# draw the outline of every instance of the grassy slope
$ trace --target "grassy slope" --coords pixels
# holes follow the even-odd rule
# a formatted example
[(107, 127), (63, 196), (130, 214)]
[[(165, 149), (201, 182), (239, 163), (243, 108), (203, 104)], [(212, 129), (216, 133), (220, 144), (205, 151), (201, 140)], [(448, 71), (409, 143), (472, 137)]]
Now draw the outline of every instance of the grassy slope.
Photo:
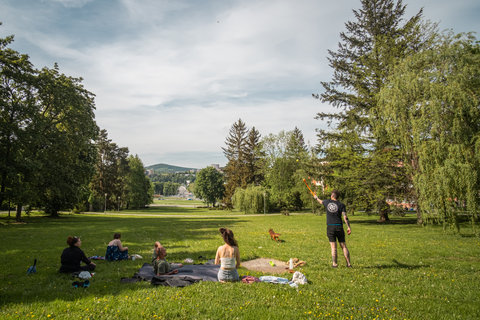
[[(438, 228), (424, 228), (416, 226), (410, 218), (398, 218), (394, 224), (379, 225), (370, 217), (351, 217), (353, 233), (347, 240), (355, 269), (344, 268), (343, 258), (338, 269), (330, 268), (329, 246), (325, 234), (325, 217), (309, 215), (253, 217), (218, 217), (213, 215), (207, 218), (163, 217), (125, 217), (78, 215), (65, 215), (58, 219), (31, 216), (26, 224), (4, 224), (0, 226), (0, 319), (97, 319), (136, 318), (165, 319), (222, 318), (263, 319), (306, 318), (401, 319), (480, 319), (480, 242), (478, 238), (445, 234)], [(203, 283), (184, 288), (154, 287), (147, 283), (121, 284), (120, 277), (130, 277), (144, 262), (148, 262), (154, 241), (159, 239), (168, 249), (168, 261), (181, 261), (188, 257), (200, 263), (214, 256), (217, 246), (222, 244), (217, 228), (227, 226), (233, 229), (239, 242), (243, 261), (264, 256), (284, 260), (294, 256), (308, 262), (301, 270), (311, 283), (296, 290), (286, 286), (263, 283), (248, 285), (240, 283), (231, 284)], [(72, 289), (70, 276), (57, 274), (61, 254), (67, 235), (77, 235), (83, 238), (82, 249), (89, 255), (102, 255), (113, 232), (121, 232), (124, 244), (130, 248), (130, 252), (144, 255), (143, 260), (108, 263), (100, 260), (91, 286), (87, 289)], [(38, 273), (31, 276), (24, 275), (34, 257), (38, 258)], [(283, 243), (276, 243), (270, 240), (267, 233), (269, 227), (280, 233)], [(240, 274), (262, 275), (241, 268)]]

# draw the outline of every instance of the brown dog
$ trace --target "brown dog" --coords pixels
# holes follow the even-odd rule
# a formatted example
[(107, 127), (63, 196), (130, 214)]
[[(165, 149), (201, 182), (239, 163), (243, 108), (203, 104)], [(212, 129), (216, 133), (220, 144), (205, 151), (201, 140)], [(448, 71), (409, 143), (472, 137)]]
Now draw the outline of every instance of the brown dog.
[(280, 239), (279, 238), (280, 234), (274, 232), (273, 229), (269, 229), (269, 233), (271, 237), (271, 239), (276, 241), (277, 243)]

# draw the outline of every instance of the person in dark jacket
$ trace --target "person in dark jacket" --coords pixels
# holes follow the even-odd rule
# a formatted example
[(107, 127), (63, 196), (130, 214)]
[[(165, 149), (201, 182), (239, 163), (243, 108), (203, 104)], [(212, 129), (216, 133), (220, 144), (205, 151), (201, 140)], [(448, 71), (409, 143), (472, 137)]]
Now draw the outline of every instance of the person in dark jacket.
[[(67, 239), (67, 243), (69, 247), (64, 249), (61, 256), (61, 266), (58, 272), (65, 273), (69, 273), (81, 271), (92, 271), (95, 269), (96, 265), (87, 258), (84, 252), (80, 249), (81, 245), (81, 240), (79, 237), (75, 237), (69, 236)], [(84, 266), (80, 266), (81, 262), (83, 262), (87, 265)]]

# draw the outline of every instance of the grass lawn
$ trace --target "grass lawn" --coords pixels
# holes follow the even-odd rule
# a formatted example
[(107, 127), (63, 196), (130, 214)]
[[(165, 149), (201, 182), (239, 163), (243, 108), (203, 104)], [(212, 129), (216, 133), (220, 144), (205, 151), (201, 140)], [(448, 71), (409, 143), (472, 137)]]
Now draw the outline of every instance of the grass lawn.
[[(380, 225), (375, 222), (375, 217), (351, 216), (352, 234), (347, 240), (354, 268), (347, 270), (343, 259), (339, 259), (340, 265), (336, 270), (330, 267), (330, 249), (325, 233), (325, 216), (302, 215), (230, 216), (186, 217), (83, 215), (66, 214), (56, 219), (34, 215), (25, 218), (26, 224), (16, 224), (0, 215), (0, 319), (7, 319), (305, 319), (317, 318), (328, 319), (480, 319), (480, 239), (469, 234), (469, 228), (462, 229), (463, 234), (446, 234), (438, 227), (418, 227), (412, 217), (396, 218), (390, 224)], [(308, 263), (299, 270), (308, 277), (309, 283), (296, 289), (286, 286), (264, 283), (253, 284), (204, 282), (183, 288), (155, 287), (146, 282), (126, 284), (120, 282), (120, 278), (132, 276), (144, 262), (149, 262), (154, 241), (159, 240), (168, 250), (167, 259), (171, 262), (192, 258), (199, 264), (214, 256), (216, 248), (223, 243), (217, 229), (223, 225), (233, 229), (240, 246), (242, 261), (260, 257), (273, 258), (285, 261), (295, 256)], [(70, 276), (57, 273), (63, 248), (68, 235), (82, 236), (82, 248), (88, 256), (104, 255), (106, 246), (114, 232), (121, 232), (124, 245), (128, 246), (130, 252), (142, 255), (144, 260), (116, 262), (98, 261), (94, 277), (89, 288), (72, 288)], [(270, 227), (281, 234), (282, 244), (271, 241), (267, 232)], [(27, 276), (26, 271), (34, 258), (38, 259), (36, 274)], [(263, 275), (241, 268), (239, 274), (259, 276)], [(190, 214), (189, 208), (183, 208), (185, 214)]]
[(184, 198), (174, 197), (164, 197), (160, 198), (154, 198), (154, 204), (169, 205), (182, 205), (201, 206), (206, 206), (206, 204), (201, 200), (188, 200)]

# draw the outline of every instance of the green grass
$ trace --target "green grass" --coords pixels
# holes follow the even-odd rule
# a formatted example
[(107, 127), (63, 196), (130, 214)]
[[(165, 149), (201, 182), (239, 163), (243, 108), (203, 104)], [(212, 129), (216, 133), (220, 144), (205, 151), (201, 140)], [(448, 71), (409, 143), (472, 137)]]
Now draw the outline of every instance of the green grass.
[(153, 203), (155, 204), (168, 205), (182, 205), (201, 206), (206, 206), (206, 205), (203, 201), (199, 200), (187, 200), (183, 198), (171, 197), (164, 197), (160, 199), (156, 198), (155, 198)]
[[(25, 218), (26, 224), (16, 224), (2, 215), (0, 219), (0, 319), (234, 319), (437, 319), (480, 319), (480, 240), (468, 234), (468, 229), (462, 229), (465, 234), (444, 234), (441, 228), (416, 226), (412, 217), (397, 218), (389, 225), (377, 225), (375, 217), (351, 216), (353, 234), (347, 238), (354, 268), (347, 269), (342, 258), (338, 269), (330, 268), (330, 249), (325, 234), (325, 216), (301, 215), (231, 216), (185, 217), (76, 215), (68, 214), (56, 219), (35, 215)], [(287, 286), (264, 283), (246, 284), (241, 283), (225, 284), (206, 282), (183, 288), (155, 287), (146, 282), (129, 284), (120, 283), (120, 278), (132, 276), (150, 257), (154, 241), (159, 240), (167, 247), (169, 261), (182, 261), (186, 258), (193, 258), (197, 264), (214, 257), (216, 249), (222, 242), (217, 229), (225, 225), (235, 231), (243, 261), (259, 257), (273, 258), (285, 261), (294, 256), (308, 262), (301, 270), (310, 282), (296, 290)], [(61, 253), (68, 235), (82, 236), (82, 249), (89, 255), (104, 255), (105, 249), (114, 232), (121, 232), (123, 241), (131, 253), (143, 255), (143, 260), (117, 262), (98, 261), (96, 273), (88, 289), (72, 289), (70, 276), (58, 274)], [(281, 234), (282, 244), (271, 241), (267, 232), (270, 227)], [(30, 276), (24, 275), (35, 257), (39, 260), (37, 265), (38, 273)], [(259, 276), (263, 274), (241, 268), (238, 273)], [(184, 207), (185, 215), (191, 212)]]

